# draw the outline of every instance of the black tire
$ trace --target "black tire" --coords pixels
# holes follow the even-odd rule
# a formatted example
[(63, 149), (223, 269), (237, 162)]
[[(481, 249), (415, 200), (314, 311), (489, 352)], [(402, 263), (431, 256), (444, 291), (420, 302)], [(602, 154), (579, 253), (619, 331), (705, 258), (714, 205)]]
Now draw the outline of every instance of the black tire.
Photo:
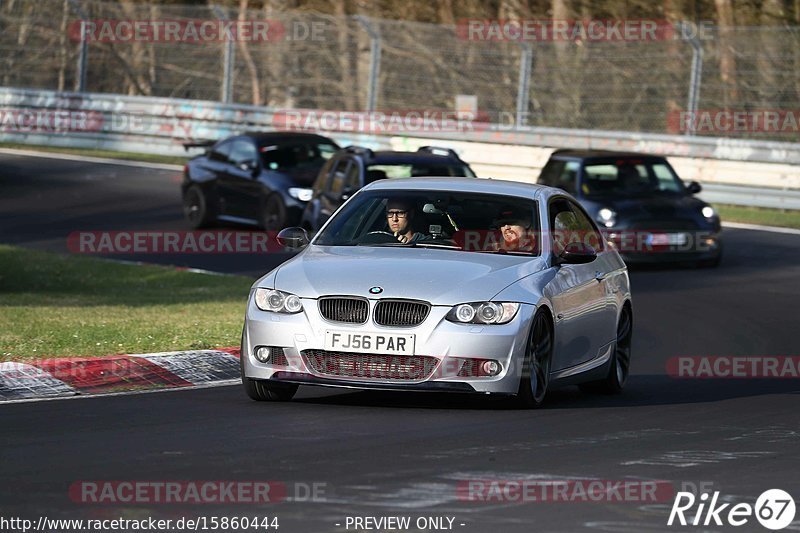
[(210, 208), (209, 200), (204, 190), (199, 185), (195, 184), (188, 187), (183, 195), (183, 207), (184, 215), (192, 228), (198, 229), (210, 226), (214, 219), (213, 209)]
[(602, 380), (587, 383), (580, 385), (581, 390), (588, 392), (610, 394), (617, 394), (621, 393), (627, 381), (630, 371), (632, 328), (633, 324), (631, 308), (625, 304), (618, 320), (616, 341), (607, 376)]
[(263, 200), (261, 209), (260, 218), (262, 228), (267, 231), (279, 231), (286, 227), (287, 217), (287, 209), (280, 195), (276, 194), (271, 194)]
[(241, 379), (246, 393), (252, 400), (259, 401), (290, 401), (298, 390), (298, 384), (273, 383), (262, 380), (257, 380), (246, 377), (244, 373), (244, 363), (245, 351), (241, 349), (240, 356), (240, 361)]
[(546, 313), (540, 311), (534, 317), (527, 343), (525, 357), (516, 402), (519, 407), (531, 409), (541, 407), (544, 401), (547, 392), (553, 347), (553, 332), (552, 323)]

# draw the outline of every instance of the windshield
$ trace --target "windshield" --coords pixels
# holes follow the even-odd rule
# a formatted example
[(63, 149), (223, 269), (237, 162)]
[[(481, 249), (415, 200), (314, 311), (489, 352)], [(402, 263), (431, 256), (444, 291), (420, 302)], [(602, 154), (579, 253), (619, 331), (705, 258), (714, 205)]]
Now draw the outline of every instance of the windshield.
[(330, 222), (316, 237), (312, 244), (332, 246), (387, 246), (441, 248), (469, 252), (538, 255), (540, 249), (538, 216), (535, 201), (500, 195), (443, 191), (384, 190), (360, 192), (336, 213)]
[(379, 179), (394, 178), (403, 178), (428, 176), (451, 177), (476, 177), (468, 166), (462, 163), (442, 163), (440, 164), (376, 164), (368, 165), (366, 169), (366, 183), (370, 183)]
[(658, 193), (685, 193), (683, 184), (668, 164), (657, 161), (625, 160), (620, 160), (612, 162), (591, 164), (584, 165), (584, 173), (581, 187), (584, 195), (593, 196), (613, 195), (618, 196), (643, 195)]
[(323, 142), (298, 142), (294, 143), (282, 143), (278, 145), (263, 145), (259, 150), (263, 165), (267, 169), (277, 171), (291, 171), (312, 168), (319, 168), (339, 149), (334, 145)]

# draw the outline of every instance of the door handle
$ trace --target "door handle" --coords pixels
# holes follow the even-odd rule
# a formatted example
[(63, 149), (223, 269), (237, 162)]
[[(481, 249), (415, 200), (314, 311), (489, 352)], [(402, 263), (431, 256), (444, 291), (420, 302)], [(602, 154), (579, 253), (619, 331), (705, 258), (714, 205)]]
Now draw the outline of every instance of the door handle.
[(608, 276), (608, 274), (600, 271), (596, 271), (595, 274), (595, 279), (599, 282), (601, 282), (605, 280)]

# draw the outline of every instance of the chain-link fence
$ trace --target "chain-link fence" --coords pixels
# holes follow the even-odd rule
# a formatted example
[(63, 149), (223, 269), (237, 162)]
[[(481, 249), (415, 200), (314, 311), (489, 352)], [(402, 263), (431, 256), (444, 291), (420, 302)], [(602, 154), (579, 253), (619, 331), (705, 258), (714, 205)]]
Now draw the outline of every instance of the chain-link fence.
[[(261, 105), (279, 109), (377, 110), (406, 111), (463, 109), (465, 102), (480, 120), (513, 125), (761, 138), (797, 141), (797, 125), (790, 122), (800, 116), (800, 29), (783, 27), (703, 28), (703, 33), (674, 31), (667, 37), (650, 41), (589, 39), (529, 41), (469, 39), (458, 27), (409, 22), (252, 10), (244, 12), (222, 7), (93, 2), (88, 0), (13, 0), (0, 3), (0, 86), (197, 99)], [(241, 33), (223, 38), (225, 23), (256, 24), (256, 40)], [(218, 37), (186, 36), (185, 31), (193, 24), (214, 23)], [(720, 119), (720, 112), (751, 112), (738, 127)], [(685, 111), (708, 112), (707, 123), (685, 122)], [(168, 38), (166, 26), (177, 21), (182, 39)], [(772, 128), (752, 124), (773, 112)], [(136, 23), (149, 22), (148, 29), (137, 35)]]

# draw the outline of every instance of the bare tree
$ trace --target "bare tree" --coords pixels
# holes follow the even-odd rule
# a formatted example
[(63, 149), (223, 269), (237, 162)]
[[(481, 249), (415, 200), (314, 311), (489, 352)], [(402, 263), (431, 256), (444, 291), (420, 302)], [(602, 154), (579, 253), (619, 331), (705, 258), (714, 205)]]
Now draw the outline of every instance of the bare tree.
[[(261, 86), (259, 72), (248, 46), (247, 42), (239, 38), (238, 43), (240, 51), (250, 78), (251, 92), (251, 104), (258, 106), (262, 105), (262, 101)], [(241, 23), (245, 21), (248, 13), (248, 0), (240, 0), (237, 19)]]
[(719, 67), (720, 77), (723, 87), (723, 101), (726, 108), (739, 100), (737, 87), (736, 64), (736, 59), (731, 38), (731, 33), (734, 26), (734, 15), (731, 0), (714, 0), (719, 28)]

